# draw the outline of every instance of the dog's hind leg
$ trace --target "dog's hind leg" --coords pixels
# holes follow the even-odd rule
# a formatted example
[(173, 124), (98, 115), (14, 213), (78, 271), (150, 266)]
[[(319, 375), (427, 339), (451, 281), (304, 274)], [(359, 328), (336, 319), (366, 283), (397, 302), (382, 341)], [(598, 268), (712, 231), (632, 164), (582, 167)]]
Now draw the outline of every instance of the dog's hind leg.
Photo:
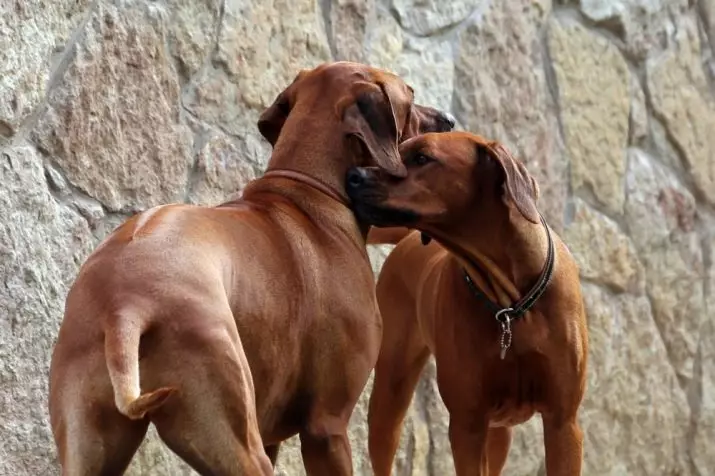
[[(240, 476), (238, 475), (273, 475), (271, 463), (265, 452), (258, 428), (253, 381), (240, 339), (233, 323), (233, 317), (228, 308), (212, 303), (204, 303), (192, 309), (186, 308), (182, 312), (193, 313), (192, 321), (218, 323), (180, 331), (177, 336), (158, 340), (159, 345), (173, 340), (171, 359), (162, 362), (162, 375), (157, 385), (177, 388), (177, 392), (150, 415), (157, 429), (160, 437), (171, 449), (202, 475)], [(158, 355), (165, 355), (164, 350), (159, 350)]]
[(430, 352), (423, 340), (416, 320), (413, 316), (415, 305), (395, 291), (396, 287), (385, 279), (381, 279), (377, 288), (378, 298), (383, 319), (383, 332), (382, 343), (377, 363), (374, 372), (374, 382), (369, 402), (368, 419), (369, 432), (368, 443), (369, 453), (373, 470), (376, 476), (390, 475), (393, 461), (399, 442), (402, 424), (412, 399), (414, 391)]
[(54, 437), (56, 442), (63, 476), (110, 476), (123, 474), (144, 437), (149, 424), (149, 419), (132, 420), (119, 413), (114, 404), (113, 391), (102, 356), (82, 355), (81, 362), (77, 361), (70, 366), (55, 370), (51, 387), (50, 412)]

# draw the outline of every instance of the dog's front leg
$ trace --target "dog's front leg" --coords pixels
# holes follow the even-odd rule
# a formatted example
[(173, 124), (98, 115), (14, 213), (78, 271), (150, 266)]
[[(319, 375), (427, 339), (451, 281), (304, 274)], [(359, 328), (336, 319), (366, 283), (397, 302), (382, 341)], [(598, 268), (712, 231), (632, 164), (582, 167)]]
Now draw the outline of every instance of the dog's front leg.
[(580, 476), (583, 454), (583, 434), (575, 415), (565, 419), (559, 419), (544, 415), (542, 416), (546, 457), (546, 470), (547, 476)]
[(487, 454), (486, 450), (488, 433), (489, 431), (487, 419), (479, 419), (477, 424), (471, 418), (462, 418), (450, 414), (449, 435), (454, 461), (455, 469), (457, 476), (488, 476)]
[(312, 476), (344, 476), (353, 474), (350, 444), (347, 435), (347, 423), (332, 417), (325, 417), (308, 425), (306, 429), (300, 433), (301, 451), (307, 475)]

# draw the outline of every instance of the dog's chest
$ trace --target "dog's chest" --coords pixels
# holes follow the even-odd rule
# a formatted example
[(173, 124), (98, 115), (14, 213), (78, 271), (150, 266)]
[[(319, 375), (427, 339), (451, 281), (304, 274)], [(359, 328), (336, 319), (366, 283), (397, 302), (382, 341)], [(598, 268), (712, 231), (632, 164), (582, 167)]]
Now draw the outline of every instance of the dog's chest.
[(510, 426), (523, 423), (532, 417), (534, 413), (543, 411), (547, 395), (547, 376), (539, 355), (534, 353), (528, 353), (503, 360), (497, 358), (485, 362), (482, 378), (482, 397), (485, 401), (491, 426)]

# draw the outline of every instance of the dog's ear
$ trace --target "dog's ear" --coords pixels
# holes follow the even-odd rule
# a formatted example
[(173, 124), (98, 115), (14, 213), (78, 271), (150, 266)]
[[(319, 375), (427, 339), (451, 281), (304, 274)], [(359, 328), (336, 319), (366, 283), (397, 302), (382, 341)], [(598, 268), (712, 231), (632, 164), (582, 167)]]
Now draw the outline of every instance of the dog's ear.
[(539, 195), (539, 189), (537, 184), (524, 165), (515, 158), (502, 144), (496, 142), (492, 142), (485, 145), (479, 145), (478, 147), (486, 152), (500, 167), (504, 174), (504, 200), (512, 202), (522, 216), (533, 223), (540, 223), (540, 216), (536, 205)]
[(290, 98), (294, 89), (296, 84), (310, 72), (306, 69), (301, 69), (293, 80), (290, 85), (279, 94), (271, 105), (260, 116), (257, 124), (260, 132), (267, 141), (273, 146), (275, 146), (284, 124), (290, 113), (292, 106)]
[[(399, 130), (398, 120), (392, 98), (383, 84), (378, 85), (364, 82), (358, 85), (358, 89), (355, 94), (338, 105), (338, 109), (342, 110), (342, 119), (348, 135), (353, 136), (359, 140), (376, 165), (390, 174), (397, 177), (406, 177), (406, 169), (402, 163), (398, 150)], [(346, 104), (349, 100), (350, 104)]]
[(290, 105), (285, 90), (279, 94), (275, 100), (261, 115), (258, 121), (258, 128), (263, 137), (274, 147), (279, 136), (283, 126), (290, 112)]

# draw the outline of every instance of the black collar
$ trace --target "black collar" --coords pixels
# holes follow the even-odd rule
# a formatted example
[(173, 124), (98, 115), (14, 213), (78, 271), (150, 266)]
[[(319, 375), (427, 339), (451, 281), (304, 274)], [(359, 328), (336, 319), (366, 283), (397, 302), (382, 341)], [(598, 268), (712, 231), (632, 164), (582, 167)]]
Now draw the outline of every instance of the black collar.
[(503, 324), (521, 318), (537, 301), (544, 293), (552, 277), (555, 259), (554, 244), (550, 231), (542, 215), (540, 215), (541, 221), (546, 231), (548, 243), (548, 247), (546, 263), (538, 280), (532, 289), (522, 298), (510, 307), (503, 308), (489, 299), (475, 284), (465, 268), (463, 269), (464, 277), (467, 284), (474, 295), (483, 301), (490, 311), (494, 313), (496, 320)]

